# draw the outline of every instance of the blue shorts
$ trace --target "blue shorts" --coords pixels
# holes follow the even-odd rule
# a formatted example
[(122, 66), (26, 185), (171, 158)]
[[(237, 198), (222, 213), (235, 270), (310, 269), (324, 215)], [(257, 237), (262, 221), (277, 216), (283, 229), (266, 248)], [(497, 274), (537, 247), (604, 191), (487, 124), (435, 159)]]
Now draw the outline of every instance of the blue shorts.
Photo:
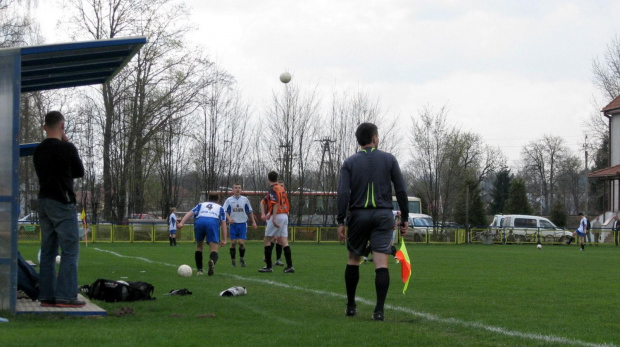
[(574, 231), (579, 235), (577, 236), (584, 237), (585, 237), (585, 233), (578, 230)]
[(198, 218), (195, 223), (194, 228), (194, 234), (196, 242), (204, 241), (206, 237), (206, 242), (209, 243), (213, 242), (218, 244), (220, 240), (220, 228), (219, 230), (220, 220), (213, 218)]
[(169, 230), (169, 234), (176, 234), (176, 230)]
[(234, 223), (229, 226), (230, 230), (230, 236), (231, 240), (240, 239), (247, 240), (247, 223)]

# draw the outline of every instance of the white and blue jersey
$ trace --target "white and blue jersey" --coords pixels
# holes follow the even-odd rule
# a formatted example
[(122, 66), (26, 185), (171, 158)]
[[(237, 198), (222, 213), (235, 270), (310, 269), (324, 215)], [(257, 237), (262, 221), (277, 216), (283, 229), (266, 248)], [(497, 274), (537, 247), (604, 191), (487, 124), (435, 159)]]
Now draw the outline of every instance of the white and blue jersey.
[(579, 236), (585, 236), (586, 231), (587, 227), (587, 218), (584, 216), (581, 220), (578, 229), (575, 231), (577, 232)]
[(249, 199), (247, 197), (243, 196), (236, 197), (233, 195), (226, 200), (223, 207), (226, 212), (233, 220), (235, 224), (240, 223), (247, 223), (248, 219), (248, 214), (253, 212)]
[(219, 243), (219, 232), (220, 222), (225, 221), (226, 219), (226, 215), (223, 207), (216, 203), (210, 202), (205, 202), (196, 206), (192, 211), (195, 219), (194, 232), (196, 241), (202, 241), (206, 238), (207, 243), (216, 242), (214, 243)]
[(173, 213), (171, 213), (168, 219), (169, 225), (169, 229), (170, 233), (172, 233), (176, 232), (177, 224), (177, 218), (175, 214)]

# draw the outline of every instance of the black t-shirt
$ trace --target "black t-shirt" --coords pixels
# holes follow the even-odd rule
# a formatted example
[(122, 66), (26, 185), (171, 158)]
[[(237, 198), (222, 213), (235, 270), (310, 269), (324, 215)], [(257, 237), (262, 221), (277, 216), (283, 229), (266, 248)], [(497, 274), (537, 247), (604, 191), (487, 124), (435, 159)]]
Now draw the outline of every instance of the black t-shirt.
[(34, 164), (40, 187), (39, 198), (49, 198), (64, 203), (76, 203), (75, 194), (73, 188), (73, 179), (83, 177), (84, 173), (83, 165), (76, 148), (73, 144), (54, 138), (47, 138), (38, 145), (35, 149), (33, 158)]

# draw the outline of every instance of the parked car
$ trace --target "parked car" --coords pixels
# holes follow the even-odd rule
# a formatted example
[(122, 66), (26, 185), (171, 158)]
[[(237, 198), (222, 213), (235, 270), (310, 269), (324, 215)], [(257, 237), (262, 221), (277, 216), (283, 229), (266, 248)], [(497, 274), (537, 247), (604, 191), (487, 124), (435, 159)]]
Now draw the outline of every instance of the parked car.
[(546, 218), (538, 216), (526, 215), (504, 215), (498, 229), (495, 229), (501, 238), (501, 233), (505, 233), (507, 241), (519, 243), (528, 242), (538, 242), (538, 232), (540, 232), (540, 241), (545, 242), (564, 242), (569, 240), (572, 234), (570, 231), (558, 227)]
[(409, 224), (409, 228), (405, 236), (405, 240), (411, 241), (418, 242), (424, 241), (427, 233), (432, 233), (433, 229), (433, 223), (432, 219), (429, 215), (423, 214), (413, 213), (409, 213), (408, 220)]

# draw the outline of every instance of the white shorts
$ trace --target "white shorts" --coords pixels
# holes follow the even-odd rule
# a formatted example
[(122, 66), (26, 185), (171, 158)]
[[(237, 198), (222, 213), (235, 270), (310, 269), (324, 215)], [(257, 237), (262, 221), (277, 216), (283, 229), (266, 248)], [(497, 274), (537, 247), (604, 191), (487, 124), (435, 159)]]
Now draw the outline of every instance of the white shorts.
[(265, 230), (265, 237), (288, 237), (288, 214), (277, 214), (275, 217), (276, 222), (279, 226), (279, 228), (274, 225), (271, 217), (267, 222)]

